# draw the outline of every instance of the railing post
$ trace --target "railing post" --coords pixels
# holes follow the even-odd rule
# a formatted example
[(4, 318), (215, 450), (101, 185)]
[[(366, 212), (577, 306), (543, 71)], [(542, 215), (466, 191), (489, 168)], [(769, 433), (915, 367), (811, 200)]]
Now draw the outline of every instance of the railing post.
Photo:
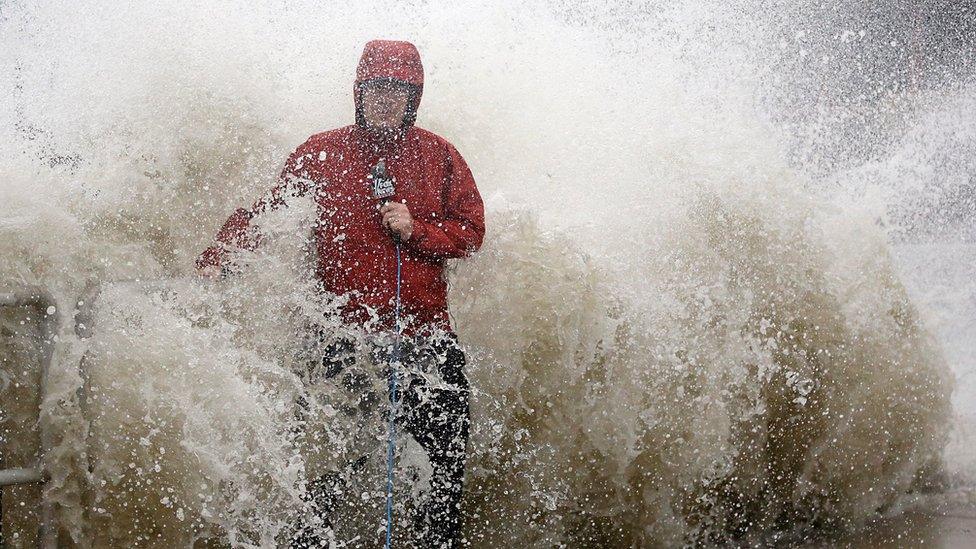
[[(53, 444), (52, 435), (46, 421), (41, 420), (40, 415), (49, 382), (49, 371), (54, 352), (55, 341), (61, 325), (60, 319), (62, 313), (52, 296), (43, 290), (30, 288), (15, 292), (0, 293), (0, 307), (29, 307), (35, 309), (40, 320), (40, 349), (41, 355), (40, 368), (39, 401), (41, 405), (38, 410), (41, 448), (40, 461), (34, 469), (23, 468), (0, 470), (0, 488), (7, 485), (38, 482), (44, 482), (46, 478), (42, 463)], [(44, 549), (56, 549), (58, 532), (55, 522), (53, 505), (42, 497), (41, 523), (39, 530), (39, 546)]]

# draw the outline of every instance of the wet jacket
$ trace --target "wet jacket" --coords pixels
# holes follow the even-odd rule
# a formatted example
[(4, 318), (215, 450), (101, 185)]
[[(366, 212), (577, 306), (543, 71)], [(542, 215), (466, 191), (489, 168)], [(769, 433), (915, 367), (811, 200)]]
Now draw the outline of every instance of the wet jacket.
[[(313, 135), (290, 155), (275, 187), (249, 209), (237, 209), (218, 232), (215, 244), (203, 252), (197, 261), (198, 267), (226, 265), (228, 253), (236, 248), (253, 249), (261, 242), (250, 221), (265, 210), (286, 205), (286, 196), (312, 194), (318, 212), (313, 235), (317, 252), (316, 274), (324, 291), (350, 296), (342, 314), (347, 322), (361, 323), (379, 317), (378, 329), (391, 328), (396, 285), (395, 242), (382, 226), (377, 200), (373, 197), (370, 172), (382, 158), (396, 185), (392, 199), (406, 203), (413, 218), (413, 232), (403, 244), (401, 299), (409, 333), (429, 327), (451, 330), (447, 313), (447, 287), (444, 270), (446, 259), (465, 257), (479, 248), (485, 232), (483, 203), (468, 166), (455, 148), (445, 139), (412, 125), (423, 87), (423, 71), (417, 50), (407, 42), (374, 41), (367, 44), (358, 68), (354, 90), (357, 124)], [(394, 79), (411, 85), (409, 105), (401, 131), (392, 136), (380, 137), (364, 126), (360, 101), (362, 85), (374, 79)]]

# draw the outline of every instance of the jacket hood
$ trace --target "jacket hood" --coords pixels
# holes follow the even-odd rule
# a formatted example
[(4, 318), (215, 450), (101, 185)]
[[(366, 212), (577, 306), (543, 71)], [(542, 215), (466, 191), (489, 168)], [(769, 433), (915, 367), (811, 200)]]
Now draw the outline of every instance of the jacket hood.
[(373, 40), (366, 44), (358, 65), (354, 87), (354, 98), (356, 110), (356, 122), (361, 127), (366, 127), (361, 105), (362, 87), (369, 82), (379, 80), (392, 80), (409, 86), (411, 93), (403, 123), (404, 130), (413, 125), (423, 90), (424, 74), (419, 52), (413, 44), (405, 41)]

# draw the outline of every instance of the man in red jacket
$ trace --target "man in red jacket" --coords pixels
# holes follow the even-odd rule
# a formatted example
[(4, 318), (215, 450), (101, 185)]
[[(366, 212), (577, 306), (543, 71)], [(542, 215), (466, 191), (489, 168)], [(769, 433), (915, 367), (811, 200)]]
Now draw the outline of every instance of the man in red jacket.
[[(354, 89), (356, 124), (312, 136), (290, 155), (275, 187), (249, 209), (237, 209), (217, 234), (217, 242), (202, 253), (196, 264), (202, 273), (212, 277), (229, 271), (231, 253), (237, 249), (254, 249), (262, 238), (251, 228), (251, 220), (267, 210), (283, 206), (288, 195), (312, 193), (317, 209), (314, 239), (317, 256), (315, 273), (323, 291), (349, 296), (340, 314), (345, 322), (364, 326), (367, 331), (389, 331), (395, 328), (397, 239), (402, 245), (402, 331), (416, 342), (440, 333), (426, 347), (438, 356), (439, 376), (451, 389), (425, 388), (422, 381), (413, 383), (405, 392), (400, 420), (427, 452), (433, 467), (432, 492), (423, 514), (427, 545), (453, 547), (459, 543), (459, 513), (469, 421), (467, 380), (463, 370), (465, 359), (450, 326), (447, 309), (446, 259), (466, 257), (480, 247), (485, 231), (483, 204), (469, 168), (457, 150), (443, 138), (413, 125), (423, 90), (423, 70), (418, 50), (409, 42), (371, 41), (366, 45), (358, 66)], [(375, 175), (384, 171), (393, 182), (392, 196), (381, 204), (373, 186)], [(341, 362), (327, 355), (322, 364), (334, 375), (341, 367)]]

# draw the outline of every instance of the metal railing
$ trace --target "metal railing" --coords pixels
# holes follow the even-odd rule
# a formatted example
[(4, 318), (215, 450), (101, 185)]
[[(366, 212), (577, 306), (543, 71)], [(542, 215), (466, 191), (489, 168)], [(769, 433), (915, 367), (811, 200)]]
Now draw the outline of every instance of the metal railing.
[[(12, 292), (0, 292), (0, 308), (13, 307), (35, 309), (39, 321), (40, 337), (39, 345), (40, 355), (40, 382), (38, 388), (38, 404), (43, 404), (48, 384), (50, 366), (54, 351), (54, 343), (61, 325), (61, 312), (52, 296), (43, 290), (32, 288), (25, 288)], [(43, 460), (52, 443), (51, 434), (45, 422), (39, 419), (40, 443), (40, 459), (34, 468), (13, 468), (0, 470), (0, 496), (4, 486), (33, 483), (44, 483), (47, 479), (47, 475), (43, 468)], [(57, 530), (54, 520), (54, 512), (53, 505), (42, 498), (41, 520), (38, 538), (39, 546), (44, 549), (56, 548), (57, 543)], [(0, 531), (0, 540), (4, 539), (1, 529)], [(0, 508), (0, 519), (2, 519), (2, 508)]]

